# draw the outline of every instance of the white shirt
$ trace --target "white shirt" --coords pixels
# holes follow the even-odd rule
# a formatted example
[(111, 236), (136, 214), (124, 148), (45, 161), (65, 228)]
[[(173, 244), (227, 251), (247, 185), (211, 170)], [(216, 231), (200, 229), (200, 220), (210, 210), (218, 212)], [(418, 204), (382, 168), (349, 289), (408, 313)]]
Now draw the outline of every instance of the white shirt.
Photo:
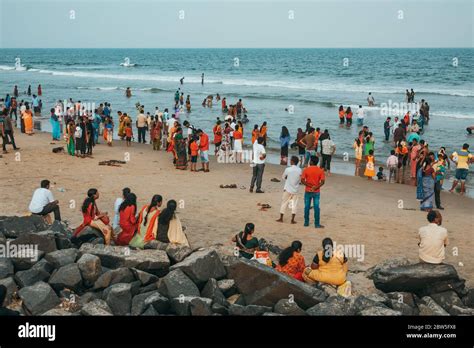
[(234, 133), (233, 131), (235, 130), (236, 124), (237, 123), (233, 122), (230, 124), (230, 128), (233, 130), (230, 132), (230, 137), (233, 137)]
[(171, 131), (171, 128), (175, 127), (174, 126), (174, 122), (175, 124), (176, 120), (175, 118), (171, 118), (166, 121), (168, 129), (168, 133), (172, 132)]
[(386, 163), (387, 167), (396, 167), (398, 164), (398, 157), (394, 155), (390, 155), (388, 158)]
[(291, 194), (296, 194), (298, 193), (299, 185), (301, 181), (301, 177), (302, 169), (296, 165), (292, 165), (292, 166), (286, 168), (282, 176), (282, 179), (285, 179), (284, 191), (285, 191)]
[(445, 258), (445, 244), (448, 245), (447, 229), (438, 225), (434, 223), (429, 223), (429, 224), (420, 228), (419, 229), (420, 244), (419, 247), (419, 255), (420, 259), (426, 262), (436, 264), (442, 263)]
[(364, 117), (364, 110), (361, 108), (359, 108), (358, 111), (358, 119), (363, 119)]
[(324, 139), (322, 142), (322, 154), (328, 155), (332, 155), (334, 150), (335, 145), (333, 141), (330, 139)]
[(265, 148), (262, 144), (258, 144), (257, 140), (253, 145), (253, 163), (256, 164), (264, 164), (266, 158), (262, 159), (264, 160), (260, 159), (260, 157), (261, 155), (266, 154)]
[(37, 214), (40, 213), (47, 204), (52, 202), (55, 200), (51, 191), (45, 188), (40, 188), (36, 189), (32, 197), (29, 207), (30, 212)]
[(113, 228), (115, 229), (119, 226), (119, 222), (120, 218), (119, 211), (120, 206), (123, 202), (125, 200), (121, 197), (119, 198), (117, 198), (114, 204), (114, 214), (115, 212), (113, 223)]

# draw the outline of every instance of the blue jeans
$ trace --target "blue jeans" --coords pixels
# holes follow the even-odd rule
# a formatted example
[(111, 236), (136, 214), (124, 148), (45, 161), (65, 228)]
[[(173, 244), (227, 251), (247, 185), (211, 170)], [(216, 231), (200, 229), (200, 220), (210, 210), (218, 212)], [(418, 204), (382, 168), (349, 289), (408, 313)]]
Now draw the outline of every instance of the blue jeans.
[(315, 226), (319, 226), (320, 224), (320, 205), (319, 207), (320, 199), (320, 193), (310, 192), (305, 192), (304, 197), (304, 223), (305, 225), (309, 225), (309, 215), (311, 204), (312, 199), (313, 201), (313, 206), (314, 214)]
[(306, 150), (305, 153), (305, 162), (306, 164), (309, 163), (310, 159), (311, 156), (315, 156), (316, 154), (316, 150)]

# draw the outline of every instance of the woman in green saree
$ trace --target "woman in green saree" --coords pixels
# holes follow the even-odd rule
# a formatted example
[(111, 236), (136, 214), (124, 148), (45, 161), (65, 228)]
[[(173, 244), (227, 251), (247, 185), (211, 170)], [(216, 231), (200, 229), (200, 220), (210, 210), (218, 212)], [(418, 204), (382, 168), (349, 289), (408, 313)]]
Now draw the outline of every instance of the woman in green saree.
[(182, 133), (182, 129), (183, 128), (179, 127), (176, 132), (174, 139), (176, 156), (176, 161), (175, 165), (176, 169), (186, 170), (187, 168), (187, 150), (186, 141), (183, 137)]

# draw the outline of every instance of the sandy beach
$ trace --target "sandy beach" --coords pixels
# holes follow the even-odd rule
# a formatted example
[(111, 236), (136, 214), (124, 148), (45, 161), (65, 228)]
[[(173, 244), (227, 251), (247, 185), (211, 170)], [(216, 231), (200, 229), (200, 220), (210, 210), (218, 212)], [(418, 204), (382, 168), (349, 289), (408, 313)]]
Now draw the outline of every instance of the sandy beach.
[[(338, 244), (354, 244), (364, 248), (363, 261), (350, 257), (349, 262), (351, 268), (367, 268), (385, 259), (404, 256), (416, 261), (418, 257), (418, 228), (426, 224), (426, 214), (418, 210), (414, 187), (406, 185), (370, 182), (361, 178), (333, 174), (327, 180), (321, 195), (321, 223), (325, 225), (324, 229), (303, 226), (303, 186), (301, 190), (296, 225), (291, 225), (289, 211), (283, 224), (275, 221), (279, 216), (279, 208), (283, 183), (271, 182), (272, 178), (280, 178), (285, 167), (268, 164), (265, 169), (263, 187), (265, 194), (248, 193), (251, 171), (248, 164), (229, 164), (217, 163), (215, 157), (211, 158), (210, 173), (181, 171), (174, 168), (169, 154), (163, 151), (153, 151), (150, 145), (134, 144), (128, 149), (123, 141), (116, 140), (112, 148), (100, 143), (94, 150), (94, 158), (78, 158), (51, 152), (52, 148), (65, 145), (61, 142), (52, 143), (49, 133), (37, 133), (33, 136), (27, 136), (16, 132), (16, 140), (21, 149), (18, 155), (11, 151), (0, 159), (3, 168), (0, 174), (2, 192), (1, 215), (28, 215), (28, 206), (32, 193), (43, 178), (51, 179), (53, 193), (60, 202), (62, 218), (68, 221), (70, 226), (75, 227), (82, 222), (80, 207), (88, 189), (94, 187), (100, 191), (99, 208), (113, 215), (113, 202), (121, 193), (122, 188), (128, 186), (137, 194), (139, 207), (149, 202), (153, 194), (161, 194), (165, 200), (174, 199), (179, 203), (179, 212), (192, 246), (197, 247), (220, 244), (232, 253), (234, 245), (230, 241), (231, 237), (244, 228), (245, 222), (253, 222), (256, 226), (256, 236), (284, 248), (295, 239), (303, 242), (303, 254), (309, 263), (324, 237), (330, 237)], [(474, 224), (472, 220), (474, 200), (442, 191), (444, 227), (448, 229), (450, 244), (447, 249), (446, 262), (454, 265), (461, 276), (465, 278), (468, 284), (474, 284), (474, 257), (470, 251), (474, 246), (472, 235)], [(99, 166), (97, 162), (107, 160), (124, 160), (127, 155), (130, 160), (120, 167)], [(262, 212), (257, 203), (269, 203), (272, 208)], [(221, 189), (220, 184), (236, 184), (238, 189)]]

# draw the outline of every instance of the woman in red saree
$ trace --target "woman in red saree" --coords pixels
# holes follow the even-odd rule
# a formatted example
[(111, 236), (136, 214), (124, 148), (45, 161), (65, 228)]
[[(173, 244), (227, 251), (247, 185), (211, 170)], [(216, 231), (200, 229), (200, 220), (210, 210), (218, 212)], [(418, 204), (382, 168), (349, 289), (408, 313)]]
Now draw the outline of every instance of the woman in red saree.
[(306, 267), (304, 258), (301, 254), (302, 244), (300, 241), (293, 241), (291, 246), (285, 249), (280, 253), (279, 258), (279, 264), (276, 268), (278, 271), (286, 274), (300, 281), (304, 281), (302, 274)]
[(158, 217), (160, 213), (159, 207), (160, 209), (162, 202), (162, 195), (153, 195), (150, 205), (145, 205), (141, 210), (138, 217), (137, 227), (137, 231), (135, 235), (131, 240), (129, 244), (132, 247), (136, 248), (143, 249), (147, 243), (151, 241), (156, 239), (157, 232), (158, 228)]
[(97, 209), (96, 201), (99, 197), (99, 193), (97, 189), (92, 188), (87, 191), (87, 198), (85, 199), (81, 209), (83, 214), (83, 223), (78, 227), (76, 229), (73, 236), (77, 238), (84, 229), (85, 227), (89, 226), (100, 231), (104, 238), (104, 244), (109, 245), (113, 237), (112, 227), (109, 224), (110, 221), (107, 212), (102, 213)]
[(135, 233), (137, 226), (137, 220), (135, 215), (137, 211), (137, 207), (136, 202), (137, 199), (135, 194), (130, 193), (126, 195), (124, 202), (120, 206), (119, 210), (120, 220), (121, 233), (117, 236), (116, 241), (116, 245), (120, 245), (125, 246), (129, 244)]

